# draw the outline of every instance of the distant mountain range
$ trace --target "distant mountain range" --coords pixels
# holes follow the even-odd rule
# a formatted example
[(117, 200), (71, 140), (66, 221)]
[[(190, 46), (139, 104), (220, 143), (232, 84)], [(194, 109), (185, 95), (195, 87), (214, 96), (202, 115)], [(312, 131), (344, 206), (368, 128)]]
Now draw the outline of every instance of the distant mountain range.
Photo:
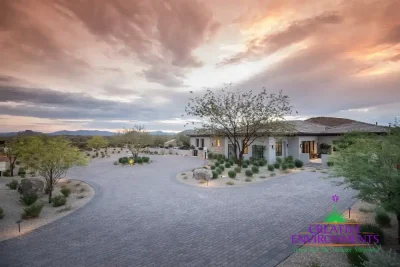
[[(112, 136), (117, 134), (115, 132), (105, 131), (91, 130), (87, 130), (67, 131), (69, 130), (58, 131), (50, 133), (45, 133), (37, 132), (30, 130), (25, 130), (27, 131), (15, 132), (10, 132), (0, 133), (0, 137), (10, 137), (18, 135), (31, 136), (37, 135), (46, 134), (53, 136), (65, 135), (84, 136)], [(172, 133), (160, 131), (150, 131), (152, 132), (148, 132), (152, 135), (165, 135), (172, 136), (176, 133)]]

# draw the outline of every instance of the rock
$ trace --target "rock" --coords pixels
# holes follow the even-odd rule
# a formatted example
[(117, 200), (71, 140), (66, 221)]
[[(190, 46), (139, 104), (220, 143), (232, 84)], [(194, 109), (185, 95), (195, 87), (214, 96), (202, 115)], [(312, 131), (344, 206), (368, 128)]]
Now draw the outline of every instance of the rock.
[(22, 194), (36, 193), (39, 196), (37, 197), (42, 197), (44, 192), (44, 181), (38, 178), (24, 178), (26, 179), (22, 179), (20, 184), (18, 187), (18, 192)]
[(193, 172), (193, 177), (198, 180), (202, 179), (205, 180), (211, 180), (212, 178), (212, 171), (208, 169), (200, 168), (202, 169), (195, 169)]

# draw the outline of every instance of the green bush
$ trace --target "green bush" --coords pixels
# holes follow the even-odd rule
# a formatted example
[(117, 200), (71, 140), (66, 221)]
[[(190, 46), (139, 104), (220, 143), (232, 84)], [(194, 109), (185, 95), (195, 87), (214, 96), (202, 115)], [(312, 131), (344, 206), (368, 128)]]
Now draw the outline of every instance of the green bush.
[(328, 167), (331, 167), (335, 164), (331, 161), (328, 161), (327, 164)]
[(42, 202), (37, 202), (23, 209), (22, 218), (22, 219), (26, 219), (35, 218), (39, 216), (44, 206), (44, 203)]
[(281, 164), (283, 160), (282, 159), (281, 157), (277, 157), (276, 160), (277, 163)]
[(239, 167), (235, 167), (234, 170), (236, 173), (241, 173), (241, 168)]
[(250, 160), (247, 159), (242, 162), (246, 163), (248, 165), (250, 165)]
[(231, 166), (229, 162), (226, 162), (225, 165), (226, 168), (230, 168)]
[(253, 176), (253, 172), (251, 170), (247, 170), (246, 169), (245, 174), (247, 177), (252, 177)]
[(382, 209), (379, 209), (376, 213), (375, 217), (375, 221), (379, 226), (384, 227), (390, 227), (391, 223), (391, 219), (389, 215)]
[(218, 169), (217, 167), (215, 171), (219, 174), (221, 174), (223, 172), (221, 168), (219, 166)]
[(400, 258), (399, 254), (392, 250), (386, 251), (381, 248), (380, 247), (379, 251), (373, 253), (372, 257), (361, 266), (366, 267), (397, 267), (399, 266)]
[(280, 165), (281, 167), (280, 162), (279, 164), (278, 162), (274, 164), (274, 168), (276, 169), (280, 169)]
[(216, 166), (215, 165), (211, 165), (211, 170), (215, 170), (216, 168)]
[(252, 182), (252, 179), (251, 178), (247, 178), (246, 177), (245, 182)]
[(142, 164), (143, 163), (143, 159), (141, 157), (137, 157), (134, 161), (135, 163)]
[(289, 162), (287, 163), (292, 162), (293, 162), (293, 156), (289, 156), (285, 158), (285, 162)]
[[(359, 230), (360, 231), (359, 235), (364, 236), (362, 233), (373, 233), (379, 236), (378, 238), (379, 240), (379, 245), (383, 246), (385, 243), (385, 239), (384, 234), (382, 230), (379, 226), (371, 224), (362, 224), (364, 225), (360, 225)], [(375, 242), (374, 238), (371, 238), (371, 243)]]
[(22, 176), (20, 175), (25, 175), (26, 173), (25, 169), (21, 167), (20, 169), (19, 167), (18, 174), (19, 175)]
[(58, 207), (63, 205), (67, 202), (67, 198), (66, 197), (62, 195), (57, 195), (59, 196), (56, 196), (52, 198), (53, 206), (54, 207)]
[(362, 267), (364, 262), (367, 261), (368, 261), (368, 257), (362, 252), (353, 247), (347, 253), (347, 260), (350, 265), (356, 267)]
[(252, 165), (257, 167), (260, 166), (259, 161), (255, 160), (254, 160), (252, 164)]
[(16, 190), (18, 186), (18, 181), (14, 179), (9, 183), (7, 185), (8, 187), (13, 190)]
[(120, 159), (119, 157), (119, 161), (118, 159), (119, 163), (123, 164), (127, 164), (128, 162), (128, 158), (126, 157), (121, 157)]
[(218, 162), (216, 162), (215, 165), (217, 167), (221, 164)]
[(293, 163), (288, 163), (288, 168), (290, 169), (294, 169), (295, 168), (295, 164)]
[(214, 154), (211, 152), (209, 152), (208, 155), (208, 159), (213, 159)]
[(275, 167), (274, 169), (274, 165), (270, 165), (272, 164), (268, 165), (268, 170), (272, 172), (273, 170), (274, 172)]
[(150, 159), (149, 157), (142, 157), (143, 162), (145, 163), (149, 163)]
[(287, 170), (288, 169), (288, 165), (289, 164), (286, 163), (282, 164), (281, 168), (282, 166), (282, 170)]
[(302, 161), (298, 159), (296, 159), (294, 163), (294, 165), (298, 168), (304, 167), (302, 166), (304, 165)]
[(60, 191), (62, 195), (64, 195), (66, 198), (70, 196), (69, 195), (71, 194), (71, 189), (67, 188), (62, 188)]
[(236, 176), (236, 172), (232, 170), (228, 172), (228, 176), (231, 178), (235, 178)]
[(219, 174), (217, 171), (212, 171), (212, 179), (217, 179)]
[(4, 218), (5, 214), (4, 213), (4, 209), (0, 207), (0, 219)]
[(259, 173), (259, 168), (256, 166), (254, 166), (251, 168), (253, 173)]
[(8, 169), (4, 171), (3, 174), (4, 177), (9, 177), (10, 175), (10, 170)]
[(242, 168), (246, 168), (244, 169), (248, 168), (248, 164), (244, 162), (242, 165)]
[(274, 172), (273, 171), (270, 175), (271, 177), (276, 176), (276, 173)]
[(30, 206), (31, 204), (35, 203), (38, 198), (38, 195), (36, 193), (32, 192), (31, 193), (27, 193), (20, 197), (20, 201), (26, 206)]
[(217, 161), (221, 164), (222, 164), (226, 161), (222, 158), (221, 158)]
[(226, 168), (222, 165), (220, 165), (219, 167), (223, 172), (225, 169)]

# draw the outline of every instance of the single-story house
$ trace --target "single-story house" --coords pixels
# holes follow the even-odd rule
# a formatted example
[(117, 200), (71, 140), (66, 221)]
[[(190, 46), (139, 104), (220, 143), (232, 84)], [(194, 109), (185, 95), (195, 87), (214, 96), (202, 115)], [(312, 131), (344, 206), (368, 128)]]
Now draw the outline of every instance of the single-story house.
[[(319, 117), (309, 119), (304, 121), (300, 120), (286, 121), (293, 126), (294, 132), (289, 135), (264, 136), (259, 138), (249, 146), (245, 148), (244, 159), (252, 157), (257, 158), (263, 158), (267, 159), (269, 163), (275, 163), (277, 157), (285, 158), (290, 155), (295, 159), (299, 159), (308, 164), (312, 159), (320, 157), (321, 144), (332, 146), (334, 141), (340, 139), (343, 134), (355, 131), (382, 134), (388, 132), (388, 127), (340, 118)], [(234, 147), (227, 137), (214, 135), (205, 133), (190, 133), (190, 140), (191, 146), (194, 147), (193, 156), (197, 155), (204, 156), (204, 147), (209, 152), (225, 155), (227, 157), (234, 155)]]

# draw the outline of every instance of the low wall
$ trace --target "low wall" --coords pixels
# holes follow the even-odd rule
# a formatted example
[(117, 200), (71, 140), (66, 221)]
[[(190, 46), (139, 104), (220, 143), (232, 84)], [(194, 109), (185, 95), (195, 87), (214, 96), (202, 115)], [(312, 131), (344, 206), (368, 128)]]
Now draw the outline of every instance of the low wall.
[(329, 161), (330, 155), (328, 154), (321, 154), (321, 162), (323, 166), (327, 166), (327, 162)]
[(310, 162), (310, 157), (309, 153), (300, 153), (300, 157), (299, 159), (305, 164), (306, 164)]
[(187, 156), (192, 156), (193, 154), (193, 150), (186, 150), (170, 148), (147, 148), (147, 151), (150, 152), (156, 152), (159, 154), (169, 155), (170, 154), (174, 155)]

